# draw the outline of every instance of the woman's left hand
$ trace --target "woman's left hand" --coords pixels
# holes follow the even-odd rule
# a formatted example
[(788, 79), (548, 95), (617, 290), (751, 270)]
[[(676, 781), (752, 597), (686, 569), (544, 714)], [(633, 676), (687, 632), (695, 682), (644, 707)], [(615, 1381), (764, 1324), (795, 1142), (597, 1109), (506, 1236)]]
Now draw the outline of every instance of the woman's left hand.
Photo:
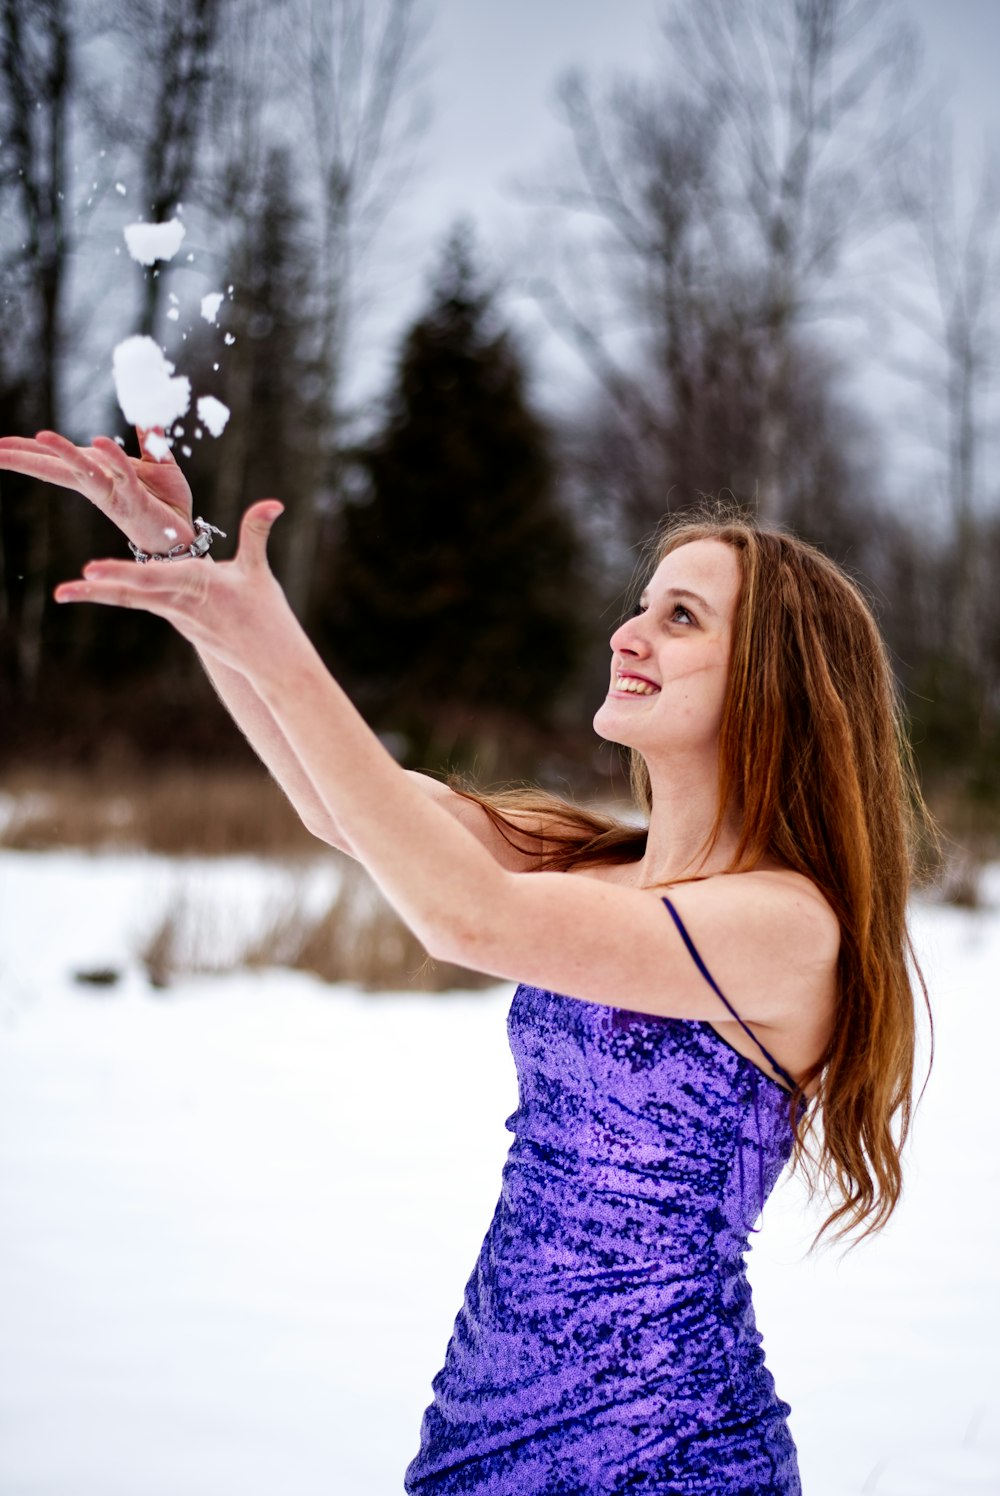
[(81, 579), (58, 585), (54, 595), (57, 602), (86, 602), (140, 609), (164, 618), (189, 642), (248, 677), (286, 668), (289, 648), (309, 643), (269, 566), (265, 549), (271, 526), (284, 509), (279, 501), (268, 499), (253, 504), (242, 517), (237, 554), (232, 561), (215, 563), (207, 558), (139, 563), (101, 559), (86, 564)]

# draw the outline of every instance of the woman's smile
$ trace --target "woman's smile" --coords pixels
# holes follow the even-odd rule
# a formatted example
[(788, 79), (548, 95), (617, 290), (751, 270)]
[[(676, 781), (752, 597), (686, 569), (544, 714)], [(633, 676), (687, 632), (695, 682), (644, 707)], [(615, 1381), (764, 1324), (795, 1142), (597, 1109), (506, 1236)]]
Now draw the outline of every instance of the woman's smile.
[(659, 693), (660, 687), (645, 677), (626, 671), (616, 671), (608, 694), (617, 697), (649, 697)]

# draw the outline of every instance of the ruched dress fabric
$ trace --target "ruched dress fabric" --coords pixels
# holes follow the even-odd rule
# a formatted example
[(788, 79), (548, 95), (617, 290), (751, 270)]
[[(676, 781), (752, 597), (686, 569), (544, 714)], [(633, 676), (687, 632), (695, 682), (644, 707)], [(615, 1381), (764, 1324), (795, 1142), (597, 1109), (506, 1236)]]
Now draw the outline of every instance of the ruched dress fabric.
[[(503, 1168), (501, 1194), (465, 1292), (404, 1481), (409, 1496), (596, 1496), (665, 1493), (675, 1496), (801, 1496), (796, 1447), (786, 1420), (791, 1406), (777, 1395), (757, 1330), (744, 1260), (755, 1221), (791, 1153), (788, 1090), (703, 1021), (664, 1018), (521, 985), (514, 992), (506, 1026), (518, 1076), (519, 1105), (504, 1124), (515, 1136)], [(663, 899), (693, 959), (733, 1016), (740, 1017), (715, 984), (669, 899)], [(768, 1063), (791, 1087), (791, 1078), (752, 1034)]]

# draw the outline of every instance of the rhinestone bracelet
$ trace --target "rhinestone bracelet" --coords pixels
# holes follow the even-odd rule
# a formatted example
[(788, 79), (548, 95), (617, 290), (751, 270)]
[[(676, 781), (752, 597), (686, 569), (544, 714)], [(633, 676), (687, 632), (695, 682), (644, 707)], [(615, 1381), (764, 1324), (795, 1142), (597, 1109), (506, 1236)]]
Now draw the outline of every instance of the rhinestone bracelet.
[(214, 534), (226, 538), (226, 532), (200, 518), (194, 518), (193, 523), (196, 533), (193, 542), (174, 546), (165, 553), (146, 553), (129, 539), (128, 544), (136, 561), (141, 564), (153, 561), (170, 561), (190, 557), (198, 558), (205, 555), (212, 546)]

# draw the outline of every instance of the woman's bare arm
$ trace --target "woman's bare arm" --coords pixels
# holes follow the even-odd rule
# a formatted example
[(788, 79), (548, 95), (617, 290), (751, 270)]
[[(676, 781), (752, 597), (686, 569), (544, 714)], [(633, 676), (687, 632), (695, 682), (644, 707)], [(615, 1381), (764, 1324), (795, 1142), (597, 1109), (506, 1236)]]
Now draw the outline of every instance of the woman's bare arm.
[[(266, 499), (245, 511), (236, 559), (216, 565), (194, 560), (142, 568), (121, 560), (89, 562), (81, 579), (58, 586), (55, 600), (137, 608), (167, 619), (190, 642), (247, 679), (272, 715), (330, 816), (340, 821), (359, 860), (432, 957), (606, 1006), (620, 1004), (626, 979), (629, 1008), (662, 1016), (711, 1021), (718, 1017), (718, 997), (703, 980), (674, 922), (666, 916), (659, 891), (542, 871), (529, 878), (505, 870), (485, 845), (396, 764), (309, 642), (267, 564), (265, 540), (282, 506)], [(677, 911), (724, 988), (739, 989), (746, 1021), (792, 1030), (806, 1008), (830, 1003), (840, 931), (835, 913), (809, 881), (786, 870), (755, 871), (736, 877), (715, 877), (671, 890)]]
[[(191, 493), (183, 474), (170, 453), (156, 460), (149, 455), (146, 444), (147, 432), (139, 430), (141, 459), (130, 458), (109, 438), (97, 437), (89, 448), (78, 448), (57, 433), (43, 432), (35, 438), (0, 438), (0, 470), (16, 471), (81, 493), (143, 549), (156, 552), (177, 541), (185, 544), (194, 538)], [(356, 855), (346, 835), (323, 804), (311, 780), (272, 715), (246, 677), (199, 648), (199, 658), (224, 704), (311, 834), (350, 855)], [(525, 833), (520, 851), (509, 844), (477, 804), (451, 791), (447, 785), (427, 775), (413, 772), (409, 776), (424, 794), (444, 805), (452, 815), (476, 836), (506, 870), (529, 871), (542, 829), (539, 818), (526, 814), (516, 816)], [(212, 566), (212, 558), (205, 556), (199, 565)]]
[[(247, 678), (199, 648), (197, 654), (219, 697), (256, 753), (284, 792), (310, 834), (349, 855), (356, 855), (346, 834), (324, 806), (309, 777), (272, 714)], [(537, 818), (522, 814), (517, 817), (524, 831), (520, 850), (509, 843), (477, 804), (452, 791), (445, 783), (418, 771), (409, 771), (409, 778), (430, 798), (438, 801), (488, 849), (501, 866), (510, 871), (529, 871), (534, 865), (533, 851), (538, 848), (542, 827)]]

